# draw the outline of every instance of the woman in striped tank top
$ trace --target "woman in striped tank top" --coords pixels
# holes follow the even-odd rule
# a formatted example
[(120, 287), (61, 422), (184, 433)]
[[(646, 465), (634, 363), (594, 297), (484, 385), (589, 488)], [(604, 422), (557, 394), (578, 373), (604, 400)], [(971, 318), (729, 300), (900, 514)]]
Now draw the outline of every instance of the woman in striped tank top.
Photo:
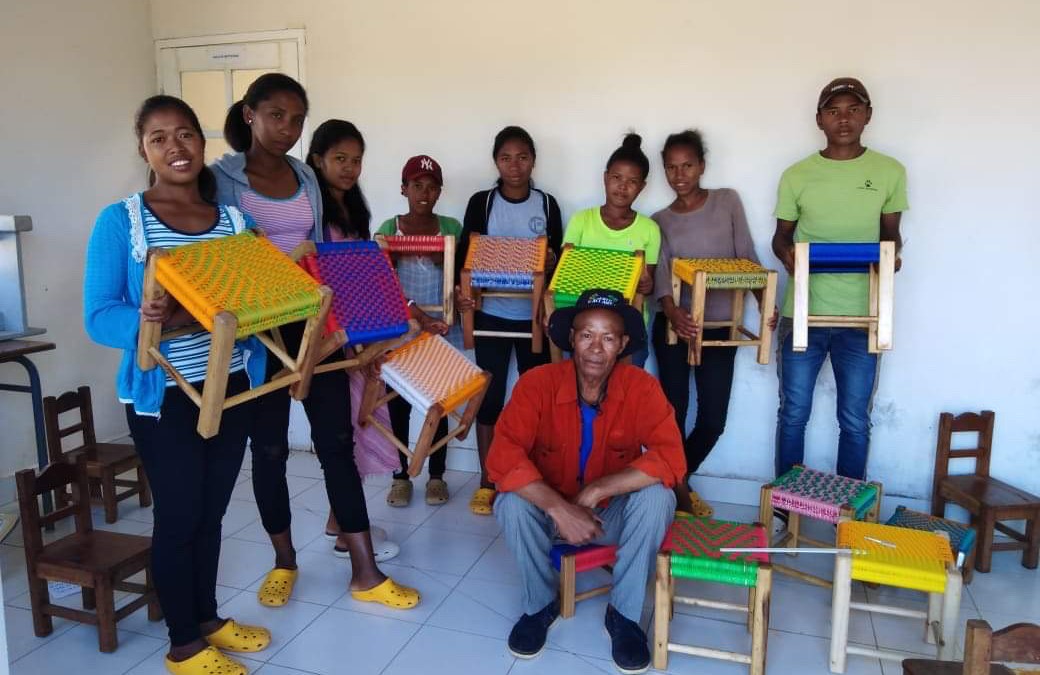
[[(224, 129), (225, 140), (237, 152), (223, 156), (213, 167), (217, 180), (219, 197), (239, 206), (253, 217), (277, 247), (287, 254), (305, 240), (324, 241), (322, 196), (312, 168), (288, 154), (300, 139), (308, 107), (307, 94), (299, 83), (284, 74), (269, 73), (258, 78), (229, 110)], [(348, 414), (348, 377), (343, 370), (315, 375), (303, 405), (311, 428), (311, 438), (325, 477), (326, 492), (334, 515), (347, 540), (353, 571), (349, 587), (353, 599), (376, 602), (404, 610), (419, 603), (418, 591), (399, 585), (381, 572), (376, 564), (362, 482), (354, 459), (352, 425)], [(286, 475), (290, 402), (288, 390), (280, 389), (258, 398), (251, 436), (253, 490), (263, 524), (275, 548), (275, 564), (257, 591), (260, 603), (277, 608), (288, 603), (298, 574), (295, 551), (290, 531), (291, 513)], [(302, 322), (281, 327), (282, 336), (289, 350), (295, 353), (302, 339)], [(280, 369), (276, 358), (269, 356), (268, 378)]]
[[(194, 323), (192, 316), (169, 295), (154, 301), (142, 301), (143, 278), (148, 247), (171, 247), (231, 235), (253, 224), (234, 207), (216, 206), (214, 176), (204, 165), (205, 138), (196, 114), (180, 98), (157, 96), (145, 100), (136, 117), (137, 148), (151, 168), (151, 187), (107, 208), (99, 215), (88, 245), (84, 290), (85, 329), (95, 342), (124, 350), (116, 385), (119, 399), (125, 404), (129, 428), (154, 496), (151, 570), (171, 641), (165, 667), (176, 675), (198, 675), (217, 672), (244, 675), (247, 669), (222, 651), (252, 652), (266, 648), (271, 638), (269, 631), (218, 617), (215, 592), (221, 540), (221, 522), (242, 464), (251, 416), (250, 402), (224, 411), (217, 435), (204, 440), (196, 431), (200, 410), (160, 367), (144, 372), (135, 365), (140, 317), (172, 329)], [(197, 389), (202, 390), (208, 358), (209, 333), (201, 331), (160, 343), (160, 350)], [(228, 396), (262, 384), (266, 355), (256, 337), (235, 346), (227, 386)]]

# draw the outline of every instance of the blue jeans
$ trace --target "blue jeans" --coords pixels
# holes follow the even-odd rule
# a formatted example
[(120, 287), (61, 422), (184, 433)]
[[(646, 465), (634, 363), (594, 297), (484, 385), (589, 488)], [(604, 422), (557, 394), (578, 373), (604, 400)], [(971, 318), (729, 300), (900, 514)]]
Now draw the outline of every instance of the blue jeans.
[(868, 337), (865, 330), (850, 328), (809, 328), (807, 351), (795, 353), (792, 348), (792, 322), (785, 317), (778, 329), (778, 352), (779, 404), (776, 438), (776, 471), (778, 476), (804, 460), (804, 445), (805, 429), (810, 417), (815, 386), (820, 369), (829, 354), (836, 384), (837, 416), (840, 429), (837, 458), (837, 474), (858, 479), (865, 479), (870, 432), (870, 412), (877, 379), (879, 356), (868, 352)]

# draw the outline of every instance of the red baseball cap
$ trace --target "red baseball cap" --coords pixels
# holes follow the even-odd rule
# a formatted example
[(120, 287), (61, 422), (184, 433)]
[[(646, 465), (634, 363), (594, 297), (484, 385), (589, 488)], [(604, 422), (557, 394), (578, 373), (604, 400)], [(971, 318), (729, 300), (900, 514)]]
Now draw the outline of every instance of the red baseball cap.
[(410, 158), (405, 164), (402, 170), (402, 184), (407, 183), (424, 175), (432, 176), (439, 187), (443, 184), (442, 170), (438, 162), (428, 155), (418, 155)]
[(870, 97), (864, 85), (857, 79), (850, 77), (841, 77), (833, 80), (824, 87), (819, 96), (817, 109), (820, 110), (835, 96), (846, 93), (856, 96), (860, 101), (868, 106), (871, 104)]

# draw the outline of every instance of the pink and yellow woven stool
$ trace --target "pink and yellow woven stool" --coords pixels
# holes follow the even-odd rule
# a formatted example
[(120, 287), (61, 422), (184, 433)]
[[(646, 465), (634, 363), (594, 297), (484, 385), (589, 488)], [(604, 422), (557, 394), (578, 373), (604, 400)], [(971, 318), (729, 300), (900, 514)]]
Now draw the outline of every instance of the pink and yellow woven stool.
[(594, 544), (581, 546), (559, 543), (552, 547), (550, 554), (551, 561), (554, 567), (560, 574), (560, 614), (562, 618), (570, 618), (574, 616), (577, 602), (608, 593), (611, 588), (610, 584), (600, 586), (578, 593), (577, 588), (577, 573), (602, 568), (611, 571), (616, 561), (617, 547), (612, 545), (600, 545)]
[[(571, 244), (565, 244), (548, 289), (544, 297), (546, 316), (550, 316), (557, 307), (572, 307), (585, 290), (600, 288), (618, 291), (634, 307), (642, 309), (643, 298), (636, 290), (645, 265), (644, 251), (629, 252), (585, 247), (576, 247)], [(550, 343), (552, 359), (555, 363), (562, 359), (562, 353), (554, 344)]]
[[(779, 547), (797, 548), (800, 543), (826, 548), (831, 545), (801, 534), (801, 518), (805, 517), (834, 524), (842, 520), (864, 520), (877, 523), (883, 492), (882, 484), (875, 482), (868, 482), (822, 472), (798, 465), (760, 489), (760, 521), (772, 524), (774, 508), (788, 511), (787, 529), (772, 545)], [(830, 588), (832, 582), (784, 565), (774, 564), (776, 571), (822, 587)]]
[[(848, 654), (899, 661), (905, 658), (915, 658), (913, 654), (873, 648), (848, 643), (848, 630), (851, 611), (856, 610), (923, 620), (925, 642), (937, 645), (937, 659), (950, 660), (954, 655), (962, 585), (961, 573), (954, 561), (949, 539), (945, 534), (919, 531), (873, 523), (842, 521), (837, 526), (837, 543), (839, 547), (852, 550), (852, 555), (836, 555), (832, 599), (832, 616), (830, 658), (830, 671), (836, 673), (844, 673)], [(924, 611), (866, 602), (851, 601), (852, 584), (853, 580), (928, 593), (928, 609)]]
[[(381, 368), (381, 379), (368, 379), (359, 416), (362, 424), (371, 424), (410, 459), (409, 475), (418, 475), (427, 456), (447, 445), (451, 438), (463, 439), (469, 431), (490, 382), (490, 374), (476, 366), (442, 337), (421, 331), (415, 339), (390, 352)], [(374, 418), (373, 411), (397, 396), (401, 396), (426, 418), (413, 451), (399, 441), (392, 432)], [(459, 423), (443, 438), (434, 443), (434, 436), (440, 420), (448, 415)], [(392, 390), (384, 394), (383, 382)], [(458, 409), (464, 406), (464, 410), (459, 414)]]
[[(773, 270), (768, 270), (749, 260), (733, 258), (711, 259), (675, 259), (672, 263), (672, 294), (675, 304), (679, 307), (684, 283), (691, 288), (691, 318), (694, 324), (707, 328), (729, 328), (728, 340), (704, 340), (701, 331), (689, 342), (688, 363), (699, 366), (702, 347), (734, 346), (739, 347), (753, 346), (758, 348), (757, 356), (759, 364), (768, 364), (773, 330), (769, 324), (776, 297), (777, 273)], [(733, 292), (731, 319), (726, 321), (704, 321), (706, 297), (708, 292)], [(760, 323), (757, 334), (745, 327), (743, 323), (745, 293), (760, 291)], [(678, 337), (669, 323), (667, 337), (668, 344), (676, 344)]]
[[(677, 515), (657, 556), (654, 626), (654, 668), (662, 670), (668, 667), (668, 652), (674, 652), (749, 665), (751, 675), (763, 675), (765, 671), (772, 575), (768, 553), (722, 553), (721, 548), (761, 548), (767, 545), (766, 529), (761, 525)], [(705, 647), (677, 644), (669, 641), (670, 623), (676, 602), (693, 606), (747, 613), (747, 627), (752, 637), (750, 655)], [(675, 595), (675, 579), (689, 579), (748, 588), (748, 599), (746, 605)]]
[[(295, 249), (292, 255), (315, 280), (333, 289), (331, 307), (318, 355), (318, 364), (313, 372), (320, 373), (341, 369), (350, 370), (360, 366), (398, 346), (413, 335), (405, 299), (389, 258), (375, 242), (364, 241), (316, 244), (306, 241)], [(330, 355), (341, 349), (349, 350), (342, 360), (324, 362)]]
[(532, 312), (531, 331), (526, 333), (474, 330), (474, 313), (470, 311), (462, 314), (464, 345), (467, 349), (474, 348), (474, 336), (511, 337), (532, 337), (532, 352), (541, 353), (543, 341), (543, 333), (541, 309), (544, 289), (545, 263), (548, 248), (546, 236), (534, 238), (504, 237), (471, 234), (465, 261), (460, 274), (460, 290), (474, 299), (476, 309), (480, 309), (482, 297), (517, 297), (530, 299)]
[(434, 312), (440, 315), (446, 324), (452, 325), (454, 321), (454, 274), (456, 243), (454, 235), (375, 235), (375, 242), (393, 258), (399, 256), (418, 256), (439, 258), (442, 265), (442, 303), (438, 305), (417, 305), (424, 312)]
[[(875, 353), (893, 348), (894, 287), (896, 252), (894, 242), (884, 241), (879, 243), (796, 243), (793, 278), (793, 317), (792, 350), (805, 351), (808, 345), (808, 327), (866, 328), (868, 334), (868, 352)], [(811, 274), (868, 274), (867, 314), (863, 316), (810, 315)]]
[[(150, 370), (159, 364), (200, 409), (197, 432), (206, 439), (217, 433), (223, 410), (281, 387), (292, 386), (294, 397), (301, 399), (306, 397), (317, 356), (321, 331), (329, 309), (332, 292), (320, 285), (264, 237), (250, 230), (231, 236), (187, 245), (170, 250), (152, 249), (149, 253), (143, 288), (144, 298), (156, 299), (168, 292), (212, 335), (204, 387), (201, 393), (175, 369), (160, 351), (160, 341), (199, 331), (198, 324), (162, 333), (160, 324), (142, 321), (138, 339), (138, 365), (143, 370)], [(226, 385), (235, 341), (254, 334), (283, 364), (286, 370), (267, 383), (231, 397), (226, 397)], [(287, 354), (278, 337), (268, 333), (281, 325), (306, 319), (302, 341), (297, 356)]]

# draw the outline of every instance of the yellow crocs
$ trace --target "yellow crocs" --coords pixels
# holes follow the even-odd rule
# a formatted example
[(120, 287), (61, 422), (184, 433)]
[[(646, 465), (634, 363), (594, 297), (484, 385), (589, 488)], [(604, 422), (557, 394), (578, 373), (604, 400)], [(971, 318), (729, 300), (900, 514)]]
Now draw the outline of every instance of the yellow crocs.
[(211, 645), (223, 650), (235, 652), (258, 652), (267, 648), (271, 641), (271, 635), (268, 629), (262, 627), (240, 624), (229, 618), (222, 627), (206, 636), (205, 640)]
[(166, 670), (173, 675), (248, 675), (248, 669), (237, 661), (225, 655), (213, 646), (209, 646), (190, 658), (182, 661), (172, 661), (168, 655), (165, 659)]
[(696, 491), (691, 490), (690, 495), (694, 517), (709, 518), (715, 514), (712, 506), (702, 499)]
[(495, 490), (481, 487), (475, 491), (469, 503), (469, 507), (472, 513), (476, 515), (491, 515), (493, 510), (492, 505), (496, 494)]
[(266, 576), (257, 593), (259, 602), (264, 605), (272, 607), (284, 606), (290, 599), (294, 585), (298, 575), (298, 570), (293, 570), (281, 568), (274, 568)]
[(351, 596), (358, 601), (379, 603), (391, 608), (400, 609), (411, 609), (418, 605), (421, 599), (419, 592), (415, 589), (398, 584), (388, 577), (381, 583), (371, 589), (362, 591), (350, 590)]

